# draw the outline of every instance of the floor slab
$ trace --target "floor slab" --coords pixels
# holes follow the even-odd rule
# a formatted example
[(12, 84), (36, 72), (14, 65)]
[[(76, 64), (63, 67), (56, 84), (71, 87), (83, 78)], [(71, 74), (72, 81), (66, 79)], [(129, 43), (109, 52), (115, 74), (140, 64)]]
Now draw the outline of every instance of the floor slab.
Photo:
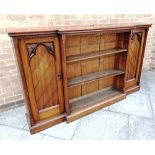
[(1, 112), (0, 115), (0, 124), (2, 124), (13, 127), (19, 128), (23, 128), (25, 126), (26, 122), (25, 111), (26, 113), (25, 106), (22, 106), (20, 107), (6, 111)]
[(144, 117), (153, 118), (153, 114), (151, 106), (150, 99), (148, 94), (142, 94), (138, 92), (128, 95), (126, 99), (116, 103), (110, 106), (110, 111), (113, 111), (123, 113), (136, 115)]
[(39, 140), (43, 139), (44, 135), (38, 133), (33, 135), (29, 135), (31, 134), (27, 131), (11, 127), (3, 125), (0, 125), (0, 139), (3, 140)]
[(73, 139), (94, 140), (120, 139), (127, 139), (128, 137), (128, 115), (120, 114), (101, 110), (89, 115), (82, 118), (81, 117), (80, 123), (76, 130), (74, 134)]
[(65, 122), (59, 124), (49, 128), (39, 133), (42, 133), (46, 135), (52, 136), (56, 138), (65, 139), (67, 140), (72, 138), (73, 135), (75, 130), (76, 129), (78, 124), (79, 124), (79, 120), (72, 122), (68, 124)]
[(50, 136), (44, 136), (42, 140), (64, 140), (62, 139), (57, 138)]
[(149, 94), (151, 103), (154, 116), (155, 119), (155, 96), (151, 95), (150, 96)]
[(155, 95), (155, 72), (153, 71), (145, 71), (147, 72), (143, 72), (140, 85), (141, 85), (141, 88), (139, 92), (142, 93), (148, 94)]
[(139, 117), (133, 116), (129, 116), (129, 138), (132, 140), (155, 140), (155, 121), (154, 119), (150, 119)]

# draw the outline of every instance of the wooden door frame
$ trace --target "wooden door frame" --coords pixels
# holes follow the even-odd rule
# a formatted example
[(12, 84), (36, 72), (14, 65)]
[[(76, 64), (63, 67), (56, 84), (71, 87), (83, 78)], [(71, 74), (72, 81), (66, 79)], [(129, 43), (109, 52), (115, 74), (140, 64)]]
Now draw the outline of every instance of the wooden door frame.
[[(129, 40), (128, 51), (129, 51), (131, 39), (132, 36), (133, 38), (133, 35), (137, 33), (141, 33), (142, 34), (140, 44), (140, 48), (138, 54), (138, 63), (136, 67), (136, 74), (134, 79), (127, 80), (127, 74), (125, 74), (125, 89), (129, 89), (128, 88), (136, 86), (138, 82), (139, 78), (139, 74), (141, 71), (141, 65), (142, 57), (144, 52), (143, 48), (144, 48), (143, 46), (145, 45), (143, 45), (145, 37), (145, 30), (143, 29), (135, 29), (131, 30), (130, 38)], [(125, 71), (127, 71), (128, 64), (128, 60), (129, 58), (127, 55), (127, 63)]]
[[(56, 74), (58, 75), (61, 74), (61, 70), (60, 55), (60, 50), (58, 49), (58, 45), (55, 44), (58, 44), (57, 39), (56, 41), (55, 37), (44, 37), (40, 38), (36, 37), (38, 38), (29, 38), (21, 40), (20, 45), (22, 53), (23, 51), (23, 55), (21, 54), (22, 61), (23, 63), (23, 67), (25, 75), (25, 78), (27, 86), (27, 92), (29, 95), (27, 96), (31, 96), (29, 98), (32, 111), (33, 117), (35, 121), (36, 122), (46, 118), (52, 117), (56, 115), (58, 115), (63, 112), (64, 112), (64, 108), (63, 93), (63, 89), (61, 85), (62, 85), (62, 79), (61, 79), (57, 76), (57, 81), (58, 95), (58, 99), (59, 105), (53, 106), (49, 108), (44, 109), (39, 111), (37, 107), (37, 104), (35, 100), (35, 96), (34, 91), (32, 77), (29, 64), (28, 64), (27, 49), (26, 45), (32, 43), (39, 43), (54, 42), (54, 45), (56, 45), (56, 50), (54, 50), (58, 52), (55, 52), (56, 56), (56, 61), (55, 59), (56, 65)], [(60, 88), (58, 87), (61, 86)], [(60, 89), (62, 90), (59, 90)]]

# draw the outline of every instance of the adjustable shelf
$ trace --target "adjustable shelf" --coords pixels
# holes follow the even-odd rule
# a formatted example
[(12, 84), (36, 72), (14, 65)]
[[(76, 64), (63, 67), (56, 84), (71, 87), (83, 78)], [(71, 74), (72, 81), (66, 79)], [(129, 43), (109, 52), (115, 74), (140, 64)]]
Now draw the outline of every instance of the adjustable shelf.
[(66, 63), (67, 62), (68, 63), (70, 63), (78, 61), (90, 59), (102, 56), (104, 56), (120, 53), (125, 52), (128, 50), (124, 48), (125, 49), (118, 48), (114, 48), (116, 49), (101, 50), (103, 51), (89, 53), (83, 54), (72, 56), (67, 57)]
[(76, 119), (80, 116), (84, 116), (92, 112), (102, 108), (108, 105), (111, 105), (114, 101), (118, 101), (126, 97), (126, 95), (121, 91), (113, 87), (110, 87), (100, 90), (94, 92), (80, 97), (78, 97), (74, 99), (69, 100), (69, 102), (71, 109), (71, 113), (68, 117), (67, 115), (67, 121), (70, 122)]
[(110, 77), (118, 75), (124, 74), (124, 71), (122, 70), (115, 69), (113, 70), (109, 70), (100, 72), (92, 73), (78, 77), (73, 78), (68, 80), (68, 87), (76, 86), (79, 85), (90, 82), (91, 81), (92, 81), (102, 78), (106, 77)]

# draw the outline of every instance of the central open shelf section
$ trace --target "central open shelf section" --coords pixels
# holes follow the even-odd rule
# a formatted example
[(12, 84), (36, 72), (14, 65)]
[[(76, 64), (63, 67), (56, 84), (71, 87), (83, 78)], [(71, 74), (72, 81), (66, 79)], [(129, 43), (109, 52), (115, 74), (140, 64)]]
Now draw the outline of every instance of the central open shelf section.
[(76, 119), (86, 115), (92, 112), (102, 108), (120, 100), (127, 96), (123, 93), (123, 85), (125, 78), (125, 72), (126, 60), (128, 49), (128, 45), (129, 33), (121, 33), (99, 34), (94, 34), (66, 36), (65, 47), (65, 56), (64, 61), (65, 59), (66, 81), (66, 93), (67, 95), (65, 103), (68, 107), (67, 121), (70, 122)]

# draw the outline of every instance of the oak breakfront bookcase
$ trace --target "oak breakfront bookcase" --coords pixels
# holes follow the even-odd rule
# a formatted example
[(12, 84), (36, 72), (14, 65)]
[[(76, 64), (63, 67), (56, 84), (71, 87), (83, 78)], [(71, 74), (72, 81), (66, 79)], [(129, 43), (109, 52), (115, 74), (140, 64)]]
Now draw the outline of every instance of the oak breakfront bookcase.
[(125, 98), (127, 94), (137, 91), (140, 87), (140, 78), (148, 30), (151, 25), (149, 24), (134, 25), (124, 24), (119, 25), (107, 25), (85, 26), (61, 27), (55, 27), (39, 29), (38, 28), (24, 29), (10, 29), (9, 34), (12, 38), (15, 49), (15, 52), (22, 81), (24, 91), (27, 110), (27, 116), (31, 133), (35, 133), (66, 120), (70, 122), (89, 114), (97, 110), (115, 103)]

